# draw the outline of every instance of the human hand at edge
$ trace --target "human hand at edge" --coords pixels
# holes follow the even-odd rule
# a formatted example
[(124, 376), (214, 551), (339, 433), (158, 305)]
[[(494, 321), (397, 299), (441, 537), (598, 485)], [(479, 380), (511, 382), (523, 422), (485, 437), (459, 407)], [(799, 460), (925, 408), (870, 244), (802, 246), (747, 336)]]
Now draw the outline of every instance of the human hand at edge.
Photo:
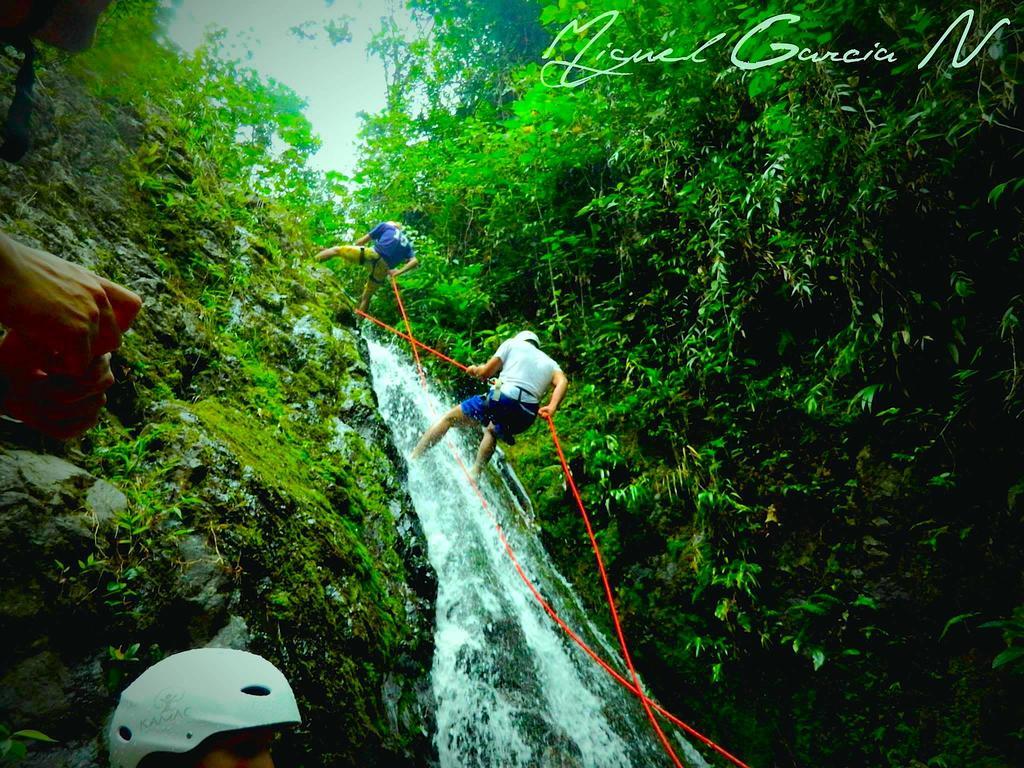
[(119, 347), (122, 332), (131, 326), (141, 306), (141, 298), (131, 291), (50, 253), (25, 246), (0, 233), (0, 322), (17, 331), (24, 340), (50, 356), (44, 369), (51, 374), (84, 375), (95, 359)]
[(107, 399), (105, 392), (114, 383), (109, 354), (94, 358), (82, 374), (75, 376), (47, 373), (39, 367), (41, 355), (15, 330), (10, 330), (0, 343), (0, 374), (6, 385), (0, 404), (0, 410), (51, 437), (66, 440), (77, 436), (94, 426)]
[(558, 409), (546, 404), (538, 409), (538, 415), (543, 418), (548, 419), (552, 419)]

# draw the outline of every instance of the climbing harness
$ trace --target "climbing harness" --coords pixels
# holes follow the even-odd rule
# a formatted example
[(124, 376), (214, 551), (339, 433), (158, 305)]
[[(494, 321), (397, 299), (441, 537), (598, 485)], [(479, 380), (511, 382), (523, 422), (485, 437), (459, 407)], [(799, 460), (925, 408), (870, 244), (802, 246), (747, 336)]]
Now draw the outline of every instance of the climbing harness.
[(488, 381), (489, 388), (488, 392), (487, 399), (496, 402), (500, 400), (502, 385), (500, 378), (494, 377)]
[(368, 258), (366, 255), (366, 246), (359, 246), (360, 249), (359, 264), (361, 266), (370, 261), (370, 271), (368, 276), (368, 280), (375, 285), (383, 285), (385, 281), (384, 277), (379, 279), (374, 276), (379, 263), (383, 262), (383, 257), (378, 254), (374, 251), (376, 258)]
[[(499, 402), (502, 396), (517, 403), (519, 407), (528, 412), (535, 413), (526, 406), (539, 406), (539, 397), (522, 386), (516, 385), (512, 385), (518, 390), (518, 394), (514, 397), (504, 391), (505, 383), (499, 377), (494, 377), (488, 381), (489, 389), (487, 399), (495, 402)], [(524, 401), (524, 396), (532, 399)]]
[[(747, 764), (665, 709), (647, 695), (641, 685), (625, 640), (611, 588), (592, 526), (567, 462), (552, 417), (545, 416), (562, 469), (586, 528), (597, 563), (616, 634), (631, 681), (621, 674), (599, 655), (561, 618), (524, 571), (508, 541), (501, 525), (490, 508), (476, 481), (466, 467), (450, 437), (445, 440), (453, 455), (479, 499), (483, 508), (494, 524), (500, 541), (521, 580), (537, 602), (567, 636), (624, 688), (638, 698), (662, 746), (676, 768), (684, 768), (656, 719), (657, 713), (739, 768), (751, 768)], [(468, 373), (468, 367), (415, 339), (396, 280), (391, 281), (406, 331), (405, 333), (357, 308), (355, 313), (409, 342), (423, 388), (427, 392), (427, 383), (419, 353), (421, 349)], [(427, 401), (433, 417), (438, 416), (428, 396)]]

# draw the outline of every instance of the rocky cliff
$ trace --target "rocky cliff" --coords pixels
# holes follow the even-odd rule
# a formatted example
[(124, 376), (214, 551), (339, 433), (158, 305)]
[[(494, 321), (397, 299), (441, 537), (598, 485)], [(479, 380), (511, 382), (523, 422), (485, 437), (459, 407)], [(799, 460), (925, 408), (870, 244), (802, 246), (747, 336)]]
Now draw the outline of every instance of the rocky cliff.
[[(433, 574), (424, 556), (422, 537), (401, 480), (403, 468), (376, 410), (361, 340), (332, 289), (331, 278), (308, 265), (314, 247), (285, 207), (242, 190), (231, 198), (237, 209), (203, 194), (216, 183), (216, 170), (186, 134), (190, 122), (143, 105), (112, 103), (96, 96), (96, 82), (72, 62), (51, 59), (40, 68), (33, 152), (20, 164), (0, 166), (0, 230), (129, 286), (144, 298), (144, 308), (113, 362), (118, 380), (101, 424), (68, 445), (49, 442), (11, 422), (3, 423), (0, 456), (0, 630), (5, 650), (0, 663), (0, 725), (43, 730), (60, 743), (31, 748), (26, 766), (92, 766), (106, 764), (101, 734), (120, 690), (149, 664), (169, 653), (206, 644), (245, 648), (264, 655), (283, 668), (299, 697), (304, 724), (276, 750), (286, 765), (422, 765), (430, 760)], [(6, 111), (17, 58), (0, 53), (0, 110)]]

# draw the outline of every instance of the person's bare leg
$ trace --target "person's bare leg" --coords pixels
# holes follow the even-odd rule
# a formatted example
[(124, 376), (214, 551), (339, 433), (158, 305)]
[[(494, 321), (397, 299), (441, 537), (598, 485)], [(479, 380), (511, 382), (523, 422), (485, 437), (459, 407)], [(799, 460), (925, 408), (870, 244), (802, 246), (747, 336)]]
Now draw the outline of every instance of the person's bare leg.
[(483, 468), (488, 462), (493, 454), (496, 446), (497, 438), (491, 426), (484, 429), (484, 434), (479, 446), (476, 460), (470, 472), (471, 476), (475, 479), (478, 478)]
[(371, 296), (377, 289), (387, 278), (388, 269), (383, 260), (379, 260), (374, 265), (369, 275), (358, 306), (359, 311), (367, 312)]
[(359, 302), (356, 309), (367, 313), (370, 300), (371, 297), (378, 287), (378, 284), (373, 282), (372, 280), (367, 280)]
[(463, 413), (460, 406), (455, 406), (430, 428), (423, 435), (410, 456), (411, 459), (417, 459), (427, 450), (440, 441), (452, 426), (470, 426), (477, 423)]

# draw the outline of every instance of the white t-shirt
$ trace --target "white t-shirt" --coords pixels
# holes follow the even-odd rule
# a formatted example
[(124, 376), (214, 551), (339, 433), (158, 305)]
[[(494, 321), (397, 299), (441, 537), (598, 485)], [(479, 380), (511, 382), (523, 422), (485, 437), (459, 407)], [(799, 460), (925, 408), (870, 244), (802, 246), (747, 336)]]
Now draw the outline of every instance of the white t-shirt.
[(552, 384), (554, 373), (562, 370), (554, 360), (527, 341), (509, 339), (500, 345), (494, 355), (502, 360), (502, 368), (498, 375), (502, 385), (501, 392), (507, 396), (516, 399), (520, 399), (520, 389), (526, 390), (522, 395), (522, 402), (529, 403), (539, 402)]

